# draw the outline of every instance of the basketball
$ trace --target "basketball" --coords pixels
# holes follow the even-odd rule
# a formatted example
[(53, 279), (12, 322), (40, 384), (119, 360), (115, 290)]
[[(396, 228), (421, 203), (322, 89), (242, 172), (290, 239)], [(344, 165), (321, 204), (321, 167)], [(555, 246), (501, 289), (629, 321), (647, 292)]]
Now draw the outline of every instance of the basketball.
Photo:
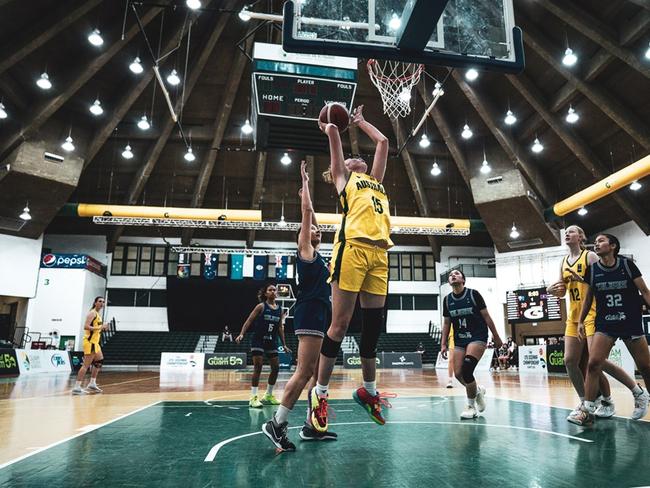
[(324, 124), (331, 123), (336, 125), (341, 133), (346, 131), (350, 122), (350, 118), (348, 110), (343, 105), (336, 103), (329, 103), (324, 106), (321, 111), (319, 117), (320, 122)]

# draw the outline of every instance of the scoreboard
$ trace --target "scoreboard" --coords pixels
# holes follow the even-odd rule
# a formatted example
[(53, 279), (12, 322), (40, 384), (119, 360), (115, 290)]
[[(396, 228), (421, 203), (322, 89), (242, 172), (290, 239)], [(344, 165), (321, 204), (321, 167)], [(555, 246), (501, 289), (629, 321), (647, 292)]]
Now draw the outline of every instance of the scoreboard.
[(561, 316), (560, 299), (547, 293), (546, 288), (539, 288), (512, 291), (507, 293), (507, 313), (508, 321), (512, 323), (523, 323), (561, 320)]
[(317, 120), (321, 109), (326, 103), (337, 102), (351, 110), (357, 83), (352, 81), (328, 79), (310, 76), (303, 76), (279, 73), (256, 72), (252, 74), (256, 113), (260, 115), (308, 120)]

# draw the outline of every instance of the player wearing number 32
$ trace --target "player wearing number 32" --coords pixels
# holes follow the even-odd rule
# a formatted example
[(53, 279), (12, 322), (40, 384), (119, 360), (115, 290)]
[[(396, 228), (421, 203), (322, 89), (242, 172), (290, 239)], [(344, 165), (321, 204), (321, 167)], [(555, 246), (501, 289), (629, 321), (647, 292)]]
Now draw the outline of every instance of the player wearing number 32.
[[(650, 303), (650, 291), (646, 285), (638, 268), (632, 261), (619, 256), (620, 243), (615, 236), (608, 234), (601, 234), (596, 237), (594, 250), (600, 259), (587, 269), (584, 280), (588, 286), (579, 321), (579, 332), (583, 334), (586, 318), (590, 311), (592, 300), (596, 299), (596, 330), (591, 347), (585, 387), (585, 399), (577, 423), (585, 426), (592, 425), (594, 421), (595, 401), (598, 393), (599, 379), (603, 366), (615, 342), (619, 338), (623, 340), (644, 380), (647, 388), (650, 383), (650, 355), (641, 320), (642, 299), (639, 292), (643, 295), (645, 301)], [(647, 413), (648, 403), (648, 394), (638, 385), (633, 392), (635, 396), (635, 407), (633, 418), (641, 418)]]
[[(548, 292), (560, 298), (564, 297), (568, 290), (570, 305), (565, 330), (564, 359), (568, 375), (579, 398), (579, 405), (568, 415), (567, 420), (572, 423), (578, 423), (582, 415), (581, 411), (585, 393), (584, 377), (595, 331), (596, 303), (592, 302), (589, 312), (584, 321), (584, 331), (579, 335), (578, 322), (588, 287), (584, 280), (587, 271), (592, 264), (598, 261), (598, 256), (585, 248), (586, 236), (582, 228), (572, 224), (565, 230), (565, 243), (569, 249), (569, 254), (562, 260), (560, 280), (546, 288)], [(610, 384), (602, 372), (599, 377), (599, 386), (600, 394), (595, 416), (602, 418), (612, 417), (615, 413), (615, 407), (611, 395)], [(624, 370), (610, 361), (604, 361), (603, 370), (622, 383), (633, 392), (638, 390), (636, 383)]]
[(319, 432), (327, 431), (327, 391), (334, 364), (354, 311), (358, 295), (362, 310), (362, 332), (360, 344), (360, 354), (362, 366), (363, 386), (353, 393), (353, 397), (366, 411), (372, 420), (381, 425), (385, 423), (382, 413), (382, 405), (389, 405), (376, 390), (376, 347), (384, 321), (384, 306), (388, 285), (388, 260), (387, 251), (393, 244), (390, 238), (389, 201), (382, 182), (385, 174), (389, 146), (387, 137), (365, 119), (360, 105), (353, 113), (351, 123), (357, 126), (375, 143), (376, 147), (371, 172), (367, 175), (368, 166), (365, 161), (359, 158), (344, 159), (339, 129), (335, 124), (319, 122), (319, 127), (328, 136), (331, 159), (330, 170), (323, 176), (334, 184), (339, 195), (343, 214), (340, 228), (336, 235), (333, 249), (330, 280), (332, 291), (332, 322), (324, 338), (319, 363), (319, 372), (316, 387), (311, 390), (309, 396), (312, 426)]
[(470, 419), (477, 418), (479, 412), (485, 411), (485, 388), (477, 385), (474, 375), (474, 371), (485, 351), (488, 341), (488, 329), (492, 332), (495, 348), (501, 347), (502, 342), (487, 308), (483, 298), (478, 291), (465, 287), (466, 278), (463, 272), (457, 269), (449, 273), (448, 281), (452, 288), (452, 292), (443, 299), (443, 326), (441, 344), (441, 351), (443, 358), (447, 358), (449, 332), (452, 325), (453, 329), (454, 350), (453, 357), (454, 363), (453, 367), (457, 380), (465, 386), (468, 402), (466, 409), (461, 414), (461, 419)]

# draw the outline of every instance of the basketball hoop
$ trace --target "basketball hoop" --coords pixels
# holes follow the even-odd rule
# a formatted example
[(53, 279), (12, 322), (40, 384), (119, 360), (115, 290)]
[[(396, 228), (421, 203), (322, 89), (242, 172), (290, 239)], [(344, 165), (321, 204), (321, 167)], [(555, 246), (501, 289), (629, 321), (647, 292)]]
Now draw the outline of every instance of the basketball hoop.
[(422, 64), (400, 62), (387, 60), (370, 59), (367, 63), (367, 69), (372, 83), (377, 87), (382, 99), (384, 113), (390, 118), (404, 117), (412, 112), (410, 102), (412, 89), (419, 81), (424, 68)]

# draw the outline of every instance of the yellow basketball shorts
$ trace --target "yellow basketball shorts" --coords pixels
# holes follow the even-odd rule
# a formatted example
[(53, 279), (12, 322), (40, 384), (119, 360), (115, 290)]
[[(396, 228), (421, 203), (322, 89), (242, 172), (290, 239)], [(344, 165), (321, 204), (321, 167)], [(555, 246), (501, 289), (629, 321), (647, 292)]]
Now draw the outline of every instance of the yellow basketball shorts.
[[(578, 338), (578, 322), (571, 321), (567, 320), (565, 330), (565, 336), (573, 337)], [(585, 332), (587, 337), (592, 337), (595, 333), (595, 320), (591, 319), (587, 319), (585, 322)]]
[(356, 292), (363, 291), (377, 295), (387, 295), (388, 285), (388, 255), (387, 250), (373, 245), (357, 241), (348, 240), (343, 243), (337, 242), (333, 249), (333, 258), (329, 282), (336, 282), (341, 290)]
[(98, 343), (94, 343), (87, 341), (89, 340), (84, 339), (83, 342), (83, 349), (84, 355), (96, 354), (101, 352), (101, 347)]

